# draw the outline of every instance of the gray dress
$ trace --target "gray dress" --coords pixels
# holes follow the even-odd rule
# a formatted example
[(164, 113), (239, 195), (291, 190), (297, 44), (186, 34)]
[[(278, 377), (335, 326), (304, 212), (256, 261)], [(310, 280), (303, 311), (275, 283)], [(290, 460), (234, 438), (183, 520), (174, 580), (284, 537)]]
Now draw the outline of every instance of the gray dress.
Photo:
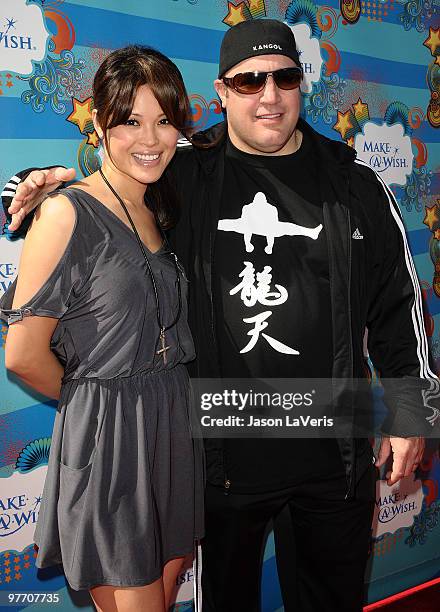
[[(50, 277), (34, 297), (19, 310), (11, 310), (15, 284), (0, 301), (3, 316), (11, 323), (27, 315), (49, 316), (60, 319), (51, 341), (52, 349), (64, 366), (65, 372), (54, 427), (47, 474), (35, 537), (39, 549), (36, 561), (38, 568), (62, 563), (67, 580), (74, 590), (87, 589), (95, 585), (136, 586), (149, 584), (161, 576), (163, 566), (170, 559), (193, 552), (195, 540), (203, 536), (204, 455), (201, 440), (191, 436), (189, 379), (184, 363), (194, 359), (194, 348), (187, 322), (187, 282), (179, 264), (182, 295), (182, 311), (178, 323), (166, 333), (167, 363), (157, 353), (159, 332), (154, 294), (147, 267), (134, 234), (119, 218), (97, 200), (78, 188), (59, 191), (68, 197), (76, 210), (76, 224), (66, 251)], [(173, 255), (165, 243), (157, 253), (148, 253), (158, 288), (162, 322), (166, 325), (173, 321), (178, 307), (177, 274)]]

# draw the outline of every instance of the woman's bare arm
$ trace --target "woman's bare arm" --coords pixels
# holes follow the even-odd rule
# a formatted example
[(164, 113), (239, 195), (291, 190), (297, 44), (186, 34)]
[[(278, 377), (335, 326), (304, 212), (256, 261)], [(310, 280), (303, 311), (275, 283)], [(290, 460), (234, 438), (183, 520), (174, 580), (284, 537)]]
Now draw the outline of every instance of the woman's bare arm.
[[(31, 300), (50, 276), (63, 255), (71, 237), (75, 223), (75, 212), (73, 206), (65, 196), (57, 195), (49, 198), (39, 207), (25, 241), (20, 262), (18, 281), (12, 308), (19, 308)], [(7, 369), (12, 371), (25, 383), (46, 396), (57, 399), (60, 393), (61, 381), (64, 372), (62, 366), (50, 349), (50, 341), (58, 322), (56, 318), (41, 316), (30, 316), (9, 326), (6, 344), (5, 362)]]

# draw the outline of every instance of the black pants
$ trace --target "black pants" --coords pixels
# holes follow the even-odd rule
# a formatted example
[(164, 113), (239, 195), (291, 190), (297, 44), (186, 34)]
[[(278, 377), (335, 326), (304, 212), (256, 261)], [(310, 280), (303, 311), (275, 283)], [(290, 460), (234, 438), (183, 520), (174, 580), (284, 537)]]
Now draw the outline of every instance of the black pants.
[(263, 549), (269, 521), (273, 518), (278, 572), (286, 612), (358, 612), (362, 609), (364, 574), (368, 556), (375, 495), (376, 468), (372, 466), (363, 475), (356, 486), (356, 497), (345, 501), (346, 479), (340, 477), (323, 481), (314, 481), (279, 491), (261, 494), (225, 494), (223, 489), (208, 484), (206, 494), (206, 535), (202, 543), (202, 586), (203, 612), (258, 612), (260, 608), (260, 591)]

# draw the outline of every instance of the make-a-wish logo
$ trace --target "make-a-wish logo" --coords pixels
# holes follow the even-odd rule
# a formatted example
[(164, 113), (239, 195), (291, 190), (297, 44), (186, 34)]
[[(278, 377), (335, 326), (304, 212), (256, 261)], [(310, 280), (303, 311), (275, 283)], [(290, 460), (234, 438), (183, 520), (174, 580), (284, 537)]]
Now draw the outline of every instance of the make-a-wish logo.
[(415, 517), (422, 511), (423, 495), (422, 482), (412, 474), (392, 486), (388, 486), (387, 482), (382, 480), (377, 482), (375, 509), (373, 521), (373, 533), (374, 537), (378, 537), (386, 533), (394, 533), (399, 529), (405, 527), (410, 527), (413, 523)]
[(43, 465), (38, 468), (26, 473), (15, 472), (8, 478), (1, 479), (0, 514), (0, 553), (12, 549), (20, 551), (33, 542), (33, 537), (41, 503), (43, 487), (48, 465)]
[(0, 295), (7, 291), (7, 290), (12, 283), (16, 275), (16, 266), (11, 262), (0, 262)]
[(321, 80), (321, 71), (323, 62), (320, 45), (318, 38), (312, 36), (312, 31), (309, 25), (305, 23), (299, 23), (292, 25), (287, 23), (293, 32), (300, 58), (300, 62), (303, 69), (303, 80), (301, 84), (301, 91), (304, 93), (311, 93), (313, 83)]
[(14, 72), (24, 76), (30, 75), (33, 70), (32, 61), (40, 62), (45, 59), (47, 52), (47, 43), (51, 33), (46, 29), (43, 11), (38, 4), (27, 4), (25, 0), (3, 0), (0, 4), (0, 71)]
[(23, 241), (22, 240), (16, 241), (10, 241), (4, 238), (0, 238), (0, 297), (4, 294), (16, 278)]
[(388, 185), (395, 184), (403, 186), (407, 183), (407, 178), (412, 172), (414, 155), (412, 149), (410, 136), (405, 135), (403, 126), (399, 122), (389, 126), (384, 122), (379, 125), (368, 121), (363, 128), (363, 133), (355, 135), (354, 146), (360, 159), (369, 164), (372, 169), (379, 173)]

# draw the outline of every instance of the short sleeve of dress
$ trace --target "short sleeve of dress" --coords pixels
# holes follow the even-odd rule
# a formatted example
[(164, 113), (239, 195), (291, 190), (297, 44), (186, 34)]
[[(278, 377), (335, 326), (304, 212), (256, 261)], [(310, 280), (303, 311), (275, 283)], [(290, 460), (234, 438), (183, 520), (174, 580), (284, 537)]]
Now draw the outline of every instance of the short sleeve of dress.
[(48, 278), (33, 297), (19, 308), (12, 308), (16, 287), (16, 279), (11, 285), (0, 300), (0, 318), (9, 325), (20, 321), (27, 316), (43, 316), (57, 318), (61, 318), (80, 293), (89, 259), (86, 249), (86, 244), (84, 228), (81, 227), (81, 208), (75, 196), (65, 189), (58, 192), (68, 197), (74, 206), (76, 219), (71, 237), (61, 258)]

